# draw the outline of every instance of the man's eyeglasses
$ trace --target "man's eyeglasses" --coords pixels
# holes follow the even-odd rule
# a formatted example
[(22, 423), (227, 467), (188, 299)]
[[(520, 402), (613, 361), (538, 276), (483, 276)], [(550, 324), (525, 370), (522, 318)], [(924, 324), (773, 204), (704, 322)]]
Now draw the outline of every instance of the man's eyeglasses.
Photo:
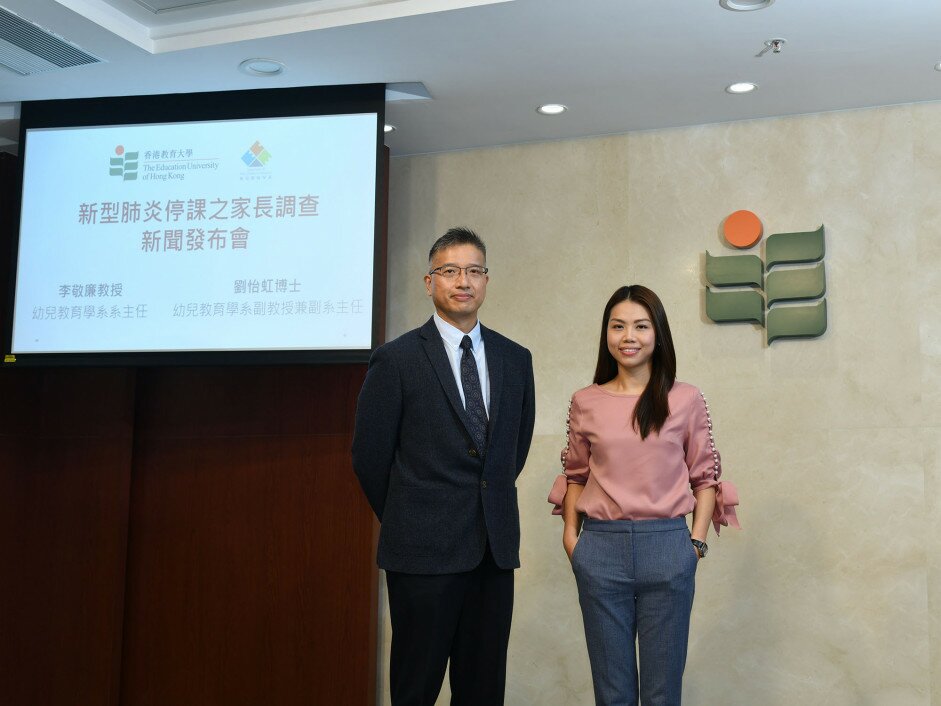
[(475, 279), (480, 278), (487, 274), (489, 270), (486, 266), (473, 265), (465, 267), (461, 267), (454, 265), (443, 265), (429, 271), (428, 275), (438, 275), (447, 279), (452, 279), (458, 277), (463, 270), (469, 278)]

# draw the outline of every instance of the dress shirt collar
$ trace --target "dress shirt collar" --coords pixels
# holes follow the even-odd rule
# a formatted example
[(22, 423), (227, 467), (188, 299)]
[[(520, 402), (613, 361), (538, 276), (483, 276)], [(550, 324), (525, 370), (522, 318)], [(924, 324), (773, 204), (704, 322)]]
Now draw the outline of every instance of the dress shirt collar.
[(481, 350), (482, 340), (481, 328), (479, 319), (473, 329), (467, 334), (451, 324), (447, 322), (435, 312), (433, 318), (435, 324), (443, 340), (447, 344), (453, 349), (459, 348), (464, 335), (470, 336), (474, 352)]

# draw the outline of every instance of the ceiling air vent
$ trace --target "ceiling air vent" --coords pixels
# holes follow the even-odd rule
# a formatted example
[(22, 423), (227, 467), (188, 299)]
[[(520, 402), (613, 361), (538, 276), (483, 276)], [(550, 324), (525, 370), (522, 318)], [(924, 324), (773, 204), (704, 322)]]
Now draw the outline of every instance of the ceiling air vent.
[(28, 75), (88, 64), (101, 63), (100, 59), (85, 52), (74, 45), (5, 9), (0, 6), (0, 64), (20, 75)]

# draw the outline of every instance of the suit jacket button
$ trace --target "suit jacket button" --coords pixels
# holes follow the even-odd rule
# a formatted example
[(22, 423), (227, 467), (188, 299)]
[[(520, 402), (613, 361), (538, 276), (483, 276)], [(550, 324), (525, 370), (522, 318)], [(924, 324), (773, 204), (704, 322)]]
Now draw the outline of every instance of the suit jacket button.
[(477, 458), (479, 454), (478, 455), (478, 451), (474, 448), (470, 448), (469, 450), (468, 448), (468, 452), (471, 457)]
[(482, 480), (481, 485), (482, 489), (486, 489), (487, 487), (487, 482), (486, 480)]

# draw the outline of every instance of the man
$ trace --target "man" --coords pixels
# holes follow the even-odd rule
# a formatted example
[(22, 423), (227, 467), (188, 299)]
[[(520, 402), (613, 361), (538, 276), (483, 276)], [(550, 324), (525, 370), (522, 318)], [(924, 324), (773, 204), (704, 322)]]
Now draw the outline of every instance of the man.
[(381, 524), (376, 562), (386, 571), (392, 630), (390, 681), (393, 706), (434, 706), (449, 661), (452, 705), (483, 706), (503, 703), (507, 652), (513, 602), (513, 570), (519, 566), (519, 520), (515, 482), (526, 460), (534, 427), (534, 381), (530, 351), (478, 323), (477, 313), (484, 301), (488, 280), (485, 243), (471, 230), (453, 227), (433, 244), (424, 283), (436, 312), (424, 325), (378, 348), (373, 354), (358, 403), (352, 453), (354, 470)]

